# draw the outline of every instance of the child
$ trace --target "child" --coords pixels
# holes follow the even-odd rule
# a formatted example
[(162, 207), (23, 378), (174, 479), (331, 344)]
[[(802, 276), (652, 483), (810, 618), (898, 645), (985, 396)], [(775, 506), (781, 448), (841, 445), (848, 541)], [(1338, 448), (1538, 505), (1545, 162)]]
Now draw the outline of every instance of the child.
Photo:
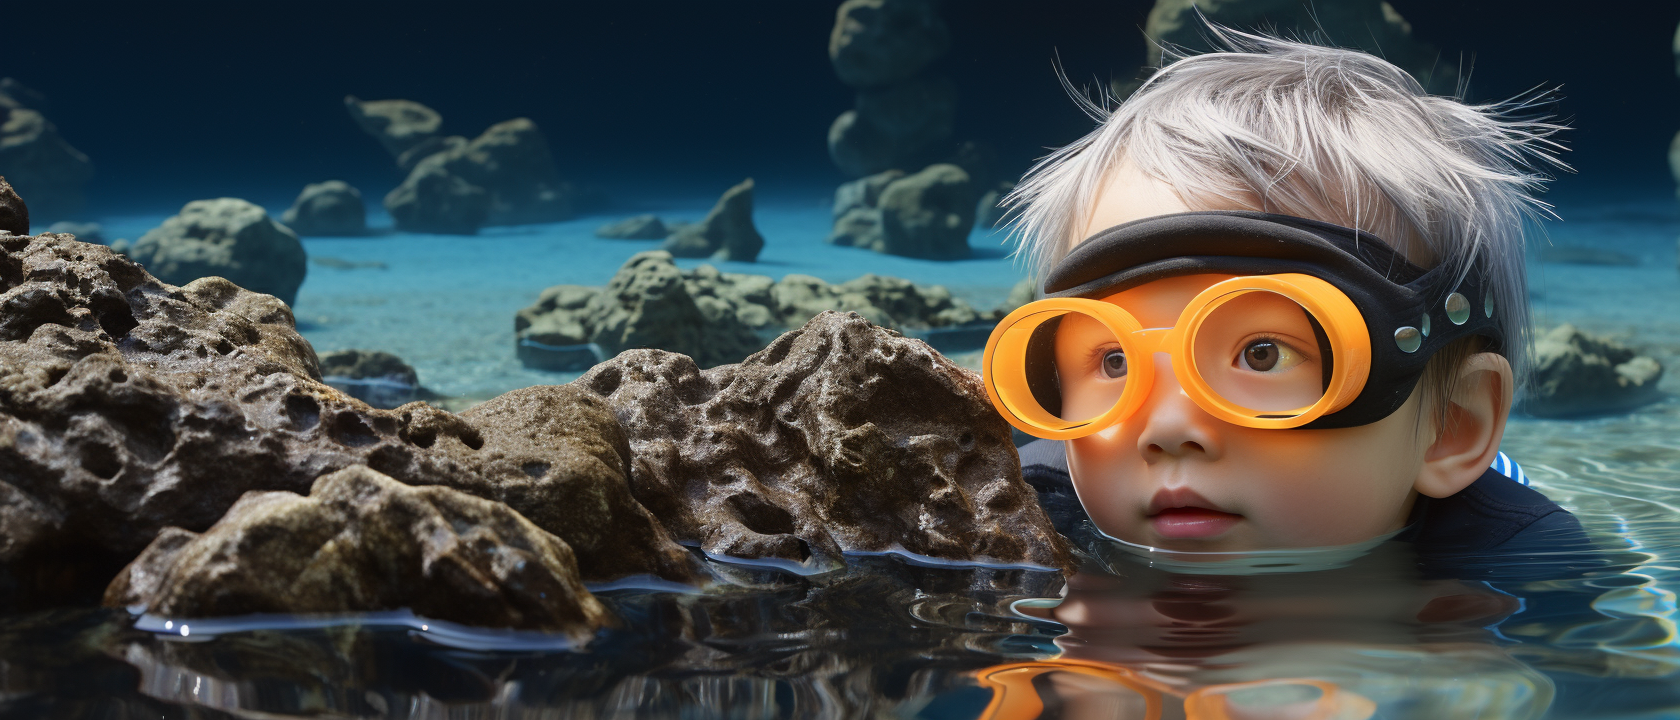
[(1523, 255), (1524, 225), (1542, 205), (1530, 195), (1544, 179), (1528, 170), (1534, 161), (1561, 166), (1547, 137), (1558, 127), (1509, 117), (1526, 106), (1475, 106), (1427, 94), (1407, 73), (1375, 56), (1214, 29), (1232, 50), (1182, 58), (1155, 74), (1093, 132), (1038, 164), (1013, 195), (1025, 254), (1044, 280), (1044, 298), (1014, 311), (995, 330), (985, 356), (986, 384), (999, 411), (1019, 429), (1045, 439), (1021, 449), (1027, 478), (1041, 487), (1067, 477), (1095, 527), (1107, 536), (1145, 548), (1202, 552), (1345, 546), (1398, 535), (1430, 550), (1486, 551), (1554, 533), (1578, 539), (1581, 528), (1570, 514), (1518, 481), (1520, 473), (1498, 450), (1526, 358), (1528, 317)]

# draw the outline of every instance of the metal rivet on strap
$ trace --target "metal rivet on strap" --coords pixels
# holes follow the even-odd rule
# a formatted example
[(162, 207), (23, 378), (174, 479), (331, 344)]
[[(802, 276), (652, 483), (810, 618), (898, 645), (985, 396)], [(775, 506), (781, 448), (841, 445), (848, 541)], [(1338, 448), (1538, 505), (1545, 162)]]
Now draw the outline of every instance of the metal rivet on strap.
[(1419, 329), (1411, 326), (1405, 326), (1396, 330), (1394, 335), (1397, 345), (1403, 352), (1410, 353), (1415, 352), (1421, 347), (1423, 336)]
[(1431, 331), (1431, 319), (1427, 312), (1420, 317), (1420, 327), (1422, 336), (1426, 338), (1428, 337)]
[(1455, 292), (1446, 297), (1445, 308), (1448, 318), (1454, 325), (1461, 325), (1467, 322), (1470, 314), (1470, 304), (1467, 298), (1460, 293)]

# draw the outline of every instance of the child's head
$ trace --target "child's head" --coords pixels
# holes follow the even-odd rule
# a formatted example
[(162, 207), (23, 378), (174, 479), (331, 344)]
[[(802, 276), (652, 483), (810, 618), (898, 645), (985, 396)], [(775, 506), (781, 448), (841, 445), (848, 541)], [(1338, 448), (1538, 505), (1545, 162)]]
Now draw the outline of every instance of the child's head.
[[(1556, 126), (1510, 118), (1513, 106), (1470, 106), (1453, 99), (1429, 96), (1405, 71), (1368, 54), (1215, 30), (1233, 51), (1182, 58), (1155, 74), (1092, 133), (1037, 165), (1014, 194), (1024, 252), (1043, 278), (1088, 237), (1132, 220), (1189, 211), (1248, 210), (1310, 219), (1354, 229), (1389, 243), (1406, 261), (1447, 274), (1435, 303), (1452, 290), (1476, 285), (1475, 320), (1504, 341), (1494, 348), (1480, 335), (1424, 346), (1433, 352), (1409, 396), (1395, 396), (1397, 409), (1373, 421), (1330, 429), (1265, 429), (1226, 421), (1184, 391), (1166, 350), (1153, 353), (1153, 384), (1124, 421), (1068, 442), (1070, 468), (1082, 501), (1101, 530), (1126, 541), (1185, 550), (1231, 550), (1347, 544), (1400, 529), (1418, 493), (1443, 498), (1474, 482), (1496, 454), (1515, 385), (1526, 362), (1528, 318), (1522, 247), (1525, 223), (1541, 205), (1530, 196), (1542, 179), (1527, 169), (1532, 159), (1555, 163), (1547, 137)], [(1119, 306), (1148, 328), (1171, 328), (1194, 297), (1231, 274), (1170, 269), (1092, 297)], [(1303, 342), (1250, 342), (1232, 361), (1242, 371), (1256, 358), (1269, 370), (1321, 371), (1329, 392), (1332, 357), (1316, 358), (1328, 342), (1317, 321), (1297, 311)], [(1113, 403), (1102, 391), (1082, 387), (1075, 372), (1058, 383), (1063, 403)], [(1060, 322), (1058, 346), (1079, 332), (1079, 322)], [(1135, 368), (1144, 360), (1109, 353)], [(1099, 382), (1120, 376), (1098, 367)], [(1374, 349), (1378, 366), (1392, 348)], [(1055, 359), (1066, 376), (1064, 347)]]

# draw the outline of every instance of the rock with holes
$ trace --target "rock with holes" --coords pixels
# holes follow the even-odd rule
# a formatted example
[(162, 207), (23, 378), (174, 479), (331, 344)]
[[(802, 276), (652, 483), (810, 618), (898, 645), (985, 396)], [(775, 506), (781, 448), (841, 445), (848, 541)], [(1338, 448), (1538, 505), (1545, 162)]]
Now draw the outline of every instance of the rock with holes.
[(1070, 552), (1022, 479), (1010, 429), (991, 406), (978, 374), (959, 368), (925, 344), (872, 325), (858, 315), (825, 312), (740, 363), (701, 371), (687, 356), (653, 350), (626, 351), (573, 382), (605, 397), (616, 409), (634, 453), (631, 481), (634, 493), (680, 541), (698, 544), (708, 552), (753, 558), (772, 558), (824, 569), (838, 563), (842, 553), (901, 550), (950, 561), (990, 561), (1068, 567)]
[(200, 534), (177, 528), (166, 529), (109, 586), (103, 600), (112, 607), (143, 605), (155, 615), (194, 618), (262, 613), (322, 613), (410, 609), (423, 617), (479, 625), (566, 633), (581, 642), (611, 620), (608, 611), (583, 585), (570, 546), (503, 504), (440, 486), (411, 487), (360, 465), (317, 478), (307, 497), (284, 491), (246, 492), (213, 527)]
[(200, 279), (183, 287), (167, 286), (110, 249), (59, 235), (22, 237), (0, 234), (0, 588), (0, 605), (31, 607), (92, 597), (167, 526), (202, 533), (247, 491), (306, 492), (317, 477), (360, 464), (411, 485), (442, 485), (506, 504), (574, 547), (585, 581), (645, 573), (683, 582), (695, 579), (693, 560), (632, 497), (627, 484), (629, 448), (610, 405), (580, 387), (531, 387), (457, 415), (418, 402), (390, 411), (377, 410), (322, 382), (316, 354), (294, 328), (290, 310), (272, 296), (249, 292), (221, 278)]
[(440, 397), (420, 384), (416, 370), (397, 356), (386, 352), (351, 349), (320, 353), (320, 370), (325, 382), (377, 408), (392, 409), (414, 401), (436, 399)]
[(117, 249), (145, 266), (149, 272), (164, 282), (184, 285), (200, 278), (220, 276), (246, 289), (273, 295), (290, 306), (307, 272), (307, 255), (296, 233), (273, 220), (261, 206), (235, 197), (187, 202), (179, 214), (171, 217), (130, 245), (116, 244)]

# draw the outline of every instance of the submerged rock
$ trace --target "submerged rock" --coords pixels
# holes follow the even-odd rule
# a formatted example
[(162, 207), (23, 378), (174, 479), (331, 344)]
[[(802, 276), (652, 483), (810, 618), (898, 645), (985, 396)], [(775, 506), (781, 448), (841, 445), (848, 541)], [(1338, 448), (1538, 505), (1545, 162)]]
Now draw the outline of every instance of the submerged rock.
[(840, 5), (829, 42), (828, 53), (835, 70), (842, 81), (854, 87), (876, 87), (902, 81), (915, 75), (949, 48), (950, 38), (948, 30), (930, 0), (847, 0)]
[(0, 176), (0, 231), (22, 236), (29, 234), (29, 214), (28, 207), (3, 176)]
[(607, 610), (582, 585), (570, 546), (506, 506), (441, 486), (410, 487), (361, 465), (324, 475), (314, 482), (307, 498), (291, 492), (250, 492), (241, 497), (217, 523), (200, 535), (177, 527), (164, 530), (108, 587), (104, 602), (110, 606), (144, 605), (155, 615), (193, 618), (261, 613), (326, 613), (410, 609), (422, 617), (479, 625), (559, 632), (583, 641), (612, 620)]
[(595, 232), (596, 237), (608, 239), (635, 239), (640, 240), (661, 239), (666, 237), (672, 232), (661, 219), (651, 213), (631, 217), (621, 221), (601, 226)]
[(45, 114), (43, 97), (8, 78), (0, 79), (0, 172), (29, 203), (37, 219), (58, 219), (73, 215), (85, 204), (84, 187), (92, 179), (93, 169), (89, 158), (65, 141)]
[(1658, 398), (1657, 386), (1664, 368), (1656, 360), (1605, 338), (1590, 335), (1569, 324), (1563, 324), (1540, 336), (1536, 341), (1534, 375), (1522, 407), (1525, 412), (1542, 417), (1562, 417), (1624, 411), (1650, 402)]
[(392, 409), (414, 401), (434, 399), (438, 397), (419, 383), (417, 371), (397, 356), (387, 352), (347, 349), (322, 353), (319, 357), (321, 375), (324, 382), (376, 408)]
[(969, 255), (967, 237), (974, 225), (976, 208), (974, 190), (966, 172), (956, 165), (935, 164), (907, 177), (897, 170), (866, 177), (842, 186), (836, 193), (834, 226), (827, 241), (833, 244), (863, 248), (890, 254), (929, 259), (954, 259)]
[(447, 165), (448, 156), (440, 153), (419, 162), (401, 184), (386, 195), (383, 202), (398, 229), (413, 232), (466, 235), (476, 234), (488, 219), (492, 203), (490, 194), (484, 189), (450, 172)]
[(65, 221), (58, 221), (48, 227), (47, 232), (55, 234), (69, 234), (84, 242), (88, 242), (104, 244), (105, 240), (103, 236), (103, 226), (99, 223), (90, 222), (84, 223)]
[(162, 282), (183, 285), (204, 277), (222, 277), (243, 288), (274, 296), (291, 306), (307, 272), (307, 255), (296, 233), (271, 219), (263, 208), (240, 198), (196, 200), (130, 245), (117, 248), (143, 265)]
[(764, 239), (757, 231), (752, 219), (754, 182), (749, 178), (725, 192), (703, 221), (676, 229), (661, 248), (677, 257), (707, 257), (720, 261), (754, 262), (764, 245)]
[(344, 101), (349, 114), (362, 130), (375, 138), (395, 159), (417, 146), (437, 138), (442, 122), (441, 114), (418, 102), (399, 99), (372, 101), (363, 101), (353, 96), (346, 96)]
[(331, 180), (326, 182), (307, 185), (289, 209), (282, 214), (281, 222), (302, 236), (352, 236), (366, 234), (366, 212), (361, 192), (343, 181)]
[[(942, 286), (923, 287), (902, 279), (869, 274), (837, 285), (796, 273), (776, 282), (766, 276), (720, 272), (707, 264), (686, 273), (675, 265), (669, 252), (651, 251), (635, 254), (615, 275), (605, 291), (571, 284), (546, 289), (537, 303), (518, 312), (514, 321), (519, 358), (528, 366), (556, 370), (584, 370), (601, 359), (629, 349), (656, 348), (690, 355), (702, 368), (739, 361), (764, 346), (776, 333), (799, 327), (819, 313), (830, 310), (857, 312), (877, 325), (926, 334), (943, 328), (969, 328), (982, 320), (981, 315)], [(981, 345), (990, 326), (976, 327)]]
[(752, 558), (773, 558), (816, 568), (833, 567), (843, 552), (905, 551), (943, 560), (1024, 563), (1065, 568), (1071, 555), (1023, 480), (1009, 429), (989, 403), (979, 375), (956, 366), (924, 344), (875, 326), (854, 314), (824, 313), (740, 363), (702, 371), (686, 356), (655, 350), (632, 350), (598, 366), (574, 383), (608, 398), (626, 431), (634, 457), (631, 485), (636, 495), (680, 541), (698, 543), (706, 552)]
[[(168, 526), (203, 533), (246, 491), (306, 492), (317, 477), (360, 464), (410, 485), (441, 485), (506, 504), (574, 547), (585, 581), (648, 573), (683, 583), (696, 577), (692, 559), (629, 494), (629, 452), (613, 410), (586, 390), (561, 386), (533, 388), (459, 416), (418, 402), (390, 411), (376, 410), (322, 382), (316, 353), (295, 330), (290, 309), (273, 297), (247, 291), (222, 278), (203, 278), (180, 288), (163, 284), (111, 249), (56, 236), (0, 237), (0, 586), (14, 588), (3, 602), (36, 607), (94, 593)], [(556, 525), (563, 517), (587, 518), (573, 529)]]

